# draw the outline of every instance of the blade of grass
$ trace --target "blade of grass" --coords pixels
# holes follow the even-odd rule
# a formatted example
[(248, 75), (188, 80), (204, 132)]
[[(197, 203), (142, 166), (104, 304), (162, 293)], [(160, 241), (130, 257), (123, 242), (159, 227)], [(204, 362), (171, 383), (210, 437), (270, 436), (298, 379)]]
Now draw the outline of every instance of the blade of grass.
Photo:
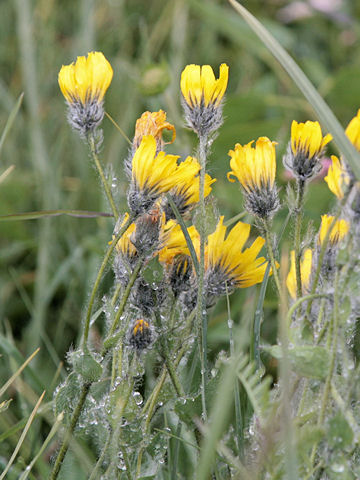
[(293, 59), (270, 33), (248, 10), (235, 0), (228, 0), (233, 7), (243, 18), (250, 27), (279, 62), (301, 91), (313, 108), (323, 126), (331, 133), (338, 147), (350, 165), (355, 177), (360, 180), (360, 155), (344, 133), (344, 130), (332, 111), (313, 85)]
[(17, 115), (23, 100), (24, 94), (25, 93), (21, 93), (15, 105), (10, 113), (10, 114), (3, 130), (0, 140), (0, 155), (6, 138), (8, 134), (11, 129), (15, 119)]
[(23, 370), (29, 363), (37, 354), (39, 352), (40, 348), (38, 348), (29, 357), (10, 378), (0, 389), (0, 397), (4, 394), (7, 389), (11, 384)]
[(17, 444), (13, 453), (8, 463), (0, 477), (0, 480), (3, 480), (14, 461), (18, 452), (20, 449), (27, 433), (36, 415), (38, 409), (42, 401), (45, 394), (45, 391), (44, 391), (37, 402), (33, 410), (30, 415), (28, 420), (22, 433)]
[(98, 212), (78, 210), (66, 210), (60, 209), (58, 210), (49, 210), (29, 212), (13, 214), (0, 216), (0, 221), (17, 221), (30, 220), (47, 217), (55, 217), (63, 215), (66, 215), (74, 217), (83, 218), (109, 217), (113, 217), (112, 213)]

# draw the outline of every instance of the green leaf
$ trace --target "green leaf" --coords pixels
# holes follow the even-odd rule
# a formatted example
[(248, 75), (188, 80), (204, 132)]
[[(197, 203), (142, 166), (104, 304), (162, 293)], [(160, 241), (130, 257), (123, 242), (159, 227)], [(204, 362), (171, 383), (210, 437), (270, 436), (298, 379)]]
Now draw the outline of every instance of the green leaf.
[(343, 128), (332, 111), (300, 68), (293, 59), (263, 25), (245, 8), (235, 0), (228, 0), (234, 8), (243, 18), (272, 54), (279, 62), (301, 91), (313, 108), (323, 126), (333, 135), (334, 140), (342, 154), (344, 155), (350, 166), (356, 178), (360, 180), (360, 161), (359, 154), (346, 136)]
[(329, 445), (335, 449), (343, 449), (352, 444), (354, 437), (354, 433), (352, 429), (347, 421), (341, 412), (332, 417), (329, 421), (328, 435), (327, 436)]
[[(290, 360), (292, 370), (299, 375), (304, 377), (322, 380), (326, 378), (329, 372), (330, 358), (330, 352), (323, 347), (319, 346), (299, 346), (288, 350), (288, 356)], [(276, 345), (271, 347), (265, 347), (264, 350), (268, 351), (274, 358), (281, 359), (282, 357), (282, 350), (280, 346)]]
[(3, 131), (0, 140), (0, 154), (5, 141), (6, 137), (11, 129), (15, 119), (17, 115), (23, 100), (24, 94), (25, 93), (21, 93), (18, 99), (9, 116)]
[(86, 349), (83, 351), (79, 350), (74, 352), (70, 355), (70, 361), (72, 364), (75, 372), (79, 374), (84, 380), (86, 382), (95, 382), (101, 377), (102, 373), (102, 366), (97, 362), (89, 351)]
[(55, 396), (55, 415), (57, 416), (64, 412), (64, 421), (67, 425), (69, 423), (73, 408), (74, 399), (77, 399), (79, 395), (81, 387), (78, 374), (72, 371), (63, 384), (57, 389)]
[(108, 217), (113, 217), (113, 215), (109, 213), (77, 210), (67, 210), (59, 209), (57, 210), (50, 210), (29, 212), (6, 215), (0, 216), (0, 221), (17, 221), (30, 220), (42, 218), (47, 217), (54, 217), (62, 215), (68, 215), (74, 217), (85, 218)]

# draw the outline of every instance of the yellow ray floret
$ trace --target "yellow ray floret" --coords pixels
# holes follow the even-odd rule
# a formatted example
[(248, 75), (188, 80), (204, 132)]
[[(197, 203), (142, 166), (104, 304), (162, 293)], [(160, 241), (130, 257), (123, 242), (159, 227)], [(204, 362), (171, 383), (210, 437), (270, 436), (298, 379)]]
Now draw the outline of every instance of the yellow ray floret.
[[(346, 220), (342, 219), (336, 221), (331, 231), (329, 240), (331, 245), (334, 245), (340, 242), (347, 234), (349, 230), (350, 225)], [(327, 215), (322, 215), (321, 220), (322, 218), (319, 234), (319, 243), (322, 244), (331, 225), (333, 221), (334, 217)]]
[[(169, 232), (166, 239), (163, 249), (159, 253), (159, 258), (158, 256), (160, 262), (168, 264), (172, 263), (175, 257), (182, 254), (190, 256), (190, 254), (185, 237), (184, 236), (181, 227), (172, 220), (170, 220), (165, 226), (165, 231)], [(196, 250), (196, 248), (200, 241), (199, 238), (199, 234), (195, 227), (196, 226), (190, 226), (187, 230), (192, 241)]]
[(323, 137), (320, 125), (316, 120), (315, 122), (309, 121), (303, 123), (299, 123), (294, 120), (291, 127), (291, 148), (294, 155), (300, 154), (304, 155), (308, 158), (312, 158), (318, 156), (324, 148), (331, 140), (332, 136), (329, 134)]
[[(198, 161), (194, 158), (189, 156), (184, 161), (179, 164), (173, 176), (169, 180), (173, 186), (172, 191), (175, 195), (184, 196), (184, 205), (190, 205), (199, 202), (199, 174), (201, 167)], [(204, 196), (207, 197), (210, 193), (212, 189), (211, 186), (216, 180), (209, 175), (205, 174)]]
[(168, 130), (172, 132), (172, 138), (169, 144), (175, 141), (176, 135), (176, 131), (174, 125), (166, 121), (166, 114), (162, 109), (157, 112), (151, 112), (147, 111), (142, 114), (140, 118), (136, 121), (135, 132), (133, 142), (136, 148), (140, 145), (142, 138), (147, 135), (152, 135), (158, 143), (162, 143), (162, 136), (163, 130)]
[(101, 52), (90, 52), (87, 57), (83, 56), (77, 57), (76, 62), (62, 67), (58, 76), (58, 80), (60, 88), (64, 96), (69, 103), (80, 102), (84, 105), (95, 100), (101, 102), (111, 82), (113, 75), (112, 67)]
[(350, 180), (348, 175), (346, 171), (343, 167), (340, 160), (334, 155), (332, 157), (331, 155), (332, 165), (329, 167), (327, 176), (324, 179), (328, 185), (329, 189), (340, 199), (342, 199), (344, 195), (344, 186), (348, 184)]
[[(311, 249), (306, 249), (303, 255), (303, 257), (300, 263), (300, 271), (302, 290), (303, 295), (308, 292), (310, 286), (310, 282), (312, 267), (312, 258), (313, 254)], [(295, 251), (291, 251), (291, 261), (290, 270), (287, 277), (286, 281), (286, 285), (290, 294), (293, 299), (296, 299), (296, 291), (297, 285), (296, 281), (295, 258)]]
[(355, 147), (356, 149), (360, 151), (360, 109), (359, 109), (356, 116), (350, 121), (348, 126), (347, 127), (345, 132), (351, 142)]
[(233, 176), (237, 178), (245, 190), (249, 193), (255, 189), (261, 189), (265, 187), (273, 188), (275, 180), (276, 168), (275, 142), (270, 141), (267, 137), (260, 137), (256, 142), (255, 149), (252, 146), (253, 141), (246, 145), (236, 144), (235, 149), (229, 151), (231, 172), (228, 172), (227, 177), (229, 181), (234, 182), (235, 180), (231, 178)]
[(203, 104), (206, 108), (210, 105), (218, 106), (220, 103), (226, 91), (228, 80), (228, 66), (225, 64), (221, 64), (220, 69), (220, 74), (217, 80), (210, 65), (205, 65), (201, 66), (192, 64), (186, 66), (182, 73), (180, 85), (183, 96), (185, 100), (190, 107), (200, 106)]
[(147, 136), (144, 136), (139, 147), (136, 151), (132, 161), (132, 176), (133, 180), (139, 188), (141, 190), (149, 189), (151, 191), (156, 191), (159, 193), (163, 193), (168, 191), (175, 185), (171, 180), (177, 168), (177, 162), (178, 156), (170, 155), (166, 155), (165, 152), (160, 152), (156, 155), (157, 146), (155, 138), (151, 135)]
[(240, 222), (236, 223), (225, 240), (226, 228), (223, 224), (223, 217), (221, 217), (214, 233), (208, 236), (208, 242), (206, 247), (205, 264), (206, 270), (212, 269), (216, 270), (221, 269), (230, 281), (240, 288), (248, 287), (262, 282), (267, 265), (267, 263), (264, 257), (256, 258), (266, 241), (259, 236), (248, 249), (242, 250), (250, 234), (250, 225)]
[[(134, 257), (137, 253), (136, 249), (131, 241), (131, 237), (135, 231), (137, 226), (133, 222), (124, 233), (117, 243), (116, 248), (117, 251), (127, 257)], [(121, 228), (126, 223), (129, 217), (129, 213), (125, 213), (124, 219), (121, 225)], [(113, 240), (115, 239), (115, 235), (113, 235)]]

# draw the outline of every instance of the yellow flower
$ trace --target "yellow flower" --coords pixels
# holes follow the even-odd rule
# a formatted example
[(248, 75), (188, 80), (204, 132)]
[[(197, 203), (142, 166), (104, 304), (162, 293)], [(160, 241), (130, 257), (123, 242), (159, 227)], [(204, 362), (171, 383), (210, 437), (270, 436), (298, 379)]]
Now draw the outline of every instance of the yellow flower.
[[(347, 234), (349, 230), (350, 225), (346, 220), (342, 219), (336, 221), (331, 231), (329, 240), (331, 245), (334, 245), (340, 242)], [(321, 220), (322, 218), (319, 234), (319, 243), (322, 244), (329, 229), (334, 218), (333, 216), (326, 215), (322, 215)]]
[[(313, 254), (311, 249), (306, 249), (304, 253), (303, 258), (300, 263), (300, 272), (302, 288), (303, 295), (309, 291), (311, 274), (312, 268), (312, 256)], [(294, 249), (291, 253), (291, 263), (290, 270), (287, 277), (286, 281), (286, 285), (290, 294), (293, 299), (296, 299), (296, 282), (295, 259), (295, 252)]]
[(243, 146), (239, 144), (235, 144), (235, 149), (229, 151), (231, 172), (228, 172), (227, 177), (230, 182), (236, 181), (230, 177), (234, 176), (237, 178), (245, 190), (250, 193), (254, 190), (268, 187), (272, 188), (274, 186), (276, 170), (275, 142), (270, 141), (267, 137), (260, 137), (256, 142), (255, 148), (252, 147), (253, 141)]
[[(185, 255), (190, 256), (190, 254), (185, 237), (184, 236), (181, 227), (172, 220), (166, 223), (165, 229), (168, 233), (164, 246), (160, 252), (158, 257), (160, 262), (167, 264), (171, 264), (176, 256), (181, 255)], [(199, 242), (199, 234), (194, 225), (187, 229), (190, 237), (194, 245), (195, 250)]]
[(275, 185), (276, 163), (275, 147), (276, 143), (271, 141), (266, 137), (260, 137), (256, 142), (255, 149), (252, 146), (253, 141), (243, 146), (239, 144), (235, 144), (235, 150), (229, 150), (231, 171), (227, 173), (227, 177), (230, 182), (236, 181), (231, 177), (236, 177), (244, 189), (245, 197), (245, 208), (251, 213), (261, 218), (265, 218), (269, 217), (275, 213), (279, 206), (277, 190)]
[[(136, 229), (135, 223), (132, 223), (124, 233), (117, 243), (116, 248), (117, 251), (127, 258), (132, 258), (137, 255), (137, 251), (131, 240), (132, 236)], [(125, 213), (125, 215), (121, 227), (126, 223), (129, 217), (129, 213)], [(113, 235), (113, 240), (115, 239), (115, 235)]]
[(319, 156), (324, 148), (331, 140), (332, 136), (328, 134), (323, 138), (320, 125), (317, 121), (316, 122), (308, 121), (304, 123), (299, 123), (294, 120), (291, 127), (291, 148), (294, 155), (300, 155), (310, 159)]
[(219, 79), (216, 79), (211, 66), (207, 65), (201, 66), (192, 64), (186, 66), (182, 73), (181, 78), (180, 86), (182, 94), (187, 104), (192, 108), (203, 105), (207, 107), (210, 105), (218, 106), (220, 103), (226, 91), (228, 80), (228, 66), (225, 64), (221, 64)]
[[(208, 238), (205, 255), (206, 284), (211, 286), (212, 291), (218, 289), (220, 294), (221, 287), (225, 293), (225, 280), (229, 287), (245, 288), (262, 282), (267, 265), (267, 263), (264, 257), (256, 258), (266, 241), (262, 238), (258, 236), (251, 246), (243, 251), (242, 250), (250, 234), (250, 225), (240, 222), (235, 225), (225, 240), (226, 228), (223, 224), (223, 216), (220, 220), (215, 231)], [(213, 276), (212, 280), (208, 276)]]
[(111, 82), (113, 74), (112, 67), (101, 52), (90, 52), (87, 57), (83, 56), (78, 57), (76, 62), (62, 67), (59, 73), (58, 79), (60, 88), (64, 96), (69, 103), (80, 102), (83, 106), (94, 101), (99, 103), (103, 100), (105, 93)]
[(347, 127), (345, 132), (351, 142), (355, 147), (356, 149), (360, 151), (360, 109), (359, 109), (356, 116), (350, 121)]
[(342, 199), (344, 195), (344, 184), (347, 185), (350, 180), (348, 175), (346, 171), (343, 167), (340, 160), (335, 156), (331, 156), (332, 161), (332, 165), (329, 167), (327, 176), (324, 179), (327, 183), (330, 190), (340, 199)]
[(157, 142), (158, 150), (162, 150), (164, 143), (162, 137), (163, 130), (168, 130), (172, 132), (172, 138), (170, 143), (174, 142), (176, 137), (176, 131), (174, 125), (166, 121), (166, 114), (162, 109), (157, 112), (153, 112), (145, 111), (141, 116), (136, 122), (134, 139), (133, 140), (133, 146), (135, 149), (138, 148), (141, 143), (141, 141), (144, 136), (151, 135), (155, 138), (156, 142)]
[(148, 322), (143, 319), (137, 319), (134, 324), (130, 329), (129, 342), (131, 346), (138, 350), (142, 350), (146, 348), (151, 344), (152, 338), (152, 334), (150, 326)]
[[(172, 176), (168, 178), (168, 182), (173, 186), (170, 192), (170, 194), (181, 215), (185, 216), (195, 204), (199, 202), (199, 174), (201, 167), (198, 161), (192, 157), (187, 157), (185, 161), (181, 162)], [(210, 193), (212, 189), (211, 185), (217, 180), (205, 173), (204, 197), (207, 197)], [(174, 218), (174, 214), (170, 206), (166, 202), (164, 206), (167, 220), (168, 219)]]

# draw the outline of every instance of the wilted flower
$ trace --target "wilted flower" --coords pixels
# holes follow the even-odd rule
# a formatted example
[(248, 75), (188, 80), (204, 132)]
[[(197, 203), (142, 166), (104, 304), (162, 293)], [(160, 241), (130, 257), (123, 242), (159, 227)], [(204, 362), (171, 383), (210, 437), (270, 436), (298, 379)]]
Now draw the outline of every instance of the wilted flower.
[[(174, 186), (169, 192), (180, 214), (184, 217), (199, 201), (199, 174), (201, 167), (198, 161), (192, 157), (187, 157), (187, 159), (179, 164), (173, 176), (169, 180)], [(212, 189), (211, 185), (217, 180), (205, 173), (204, 198), (205, 198), (209, 195)], [(165, 198), (163, 205), (167, 220), (175, 219), (175, 214)]]
[(228, 81), (228, 66), (221, 63), (219, 80), (215, 78), (212, 68), (208, 65), (201, 66), (192, 64), (186, 66), (182, 73), (180, 85), (182, 94), (182, 102), (185, 113), (185, 117), (189, 126), (200, 136), (205, 136), (219, 128), (222, 123), (222, 102), (226, 89)]
[(350, 179), (348, 174), (341, 162), (335, 155), (331, 156), (332, 161), (332, 165), (329, 167), (327, 176), (324, 178), (328, 186), (332, 193), (333, 193), (341, 200), (344, 196), (344, 187), (349, 184)]
[[(334, 226), (332, 228), (329, 239), (331, 247), (337, 244), (347, 235), (350, 225), (346, 220), (342, 219), (336, 221)], [(322, 244), (333, 221), (335, 217), (327, 215), (322, 215), (321, 219), (322, 219), (318, 238), (319, 244)]]
[(113, 74), (112, 67), (101, 52), (90, 52), (87, 57), (83, 56), (78, 57), (76, 62), (62, 67), (58, 76), (58, 80), (60, 88), (68, 104), (68, 119), (70, 124), (85, 138), (88, 133), (94, 132), (97, 126), (101, 123), (104, 114), (103, 103), (104, 96), (111, 82)]
[(147, 348), (151, 344), (152, 338), (152, 334), (150, 326), (148, 322), (143, 319), (138, 319), (131, 328), (129, 334), (129, 344), (137, 350), (143, 350)]
[(243, 248), (249, 237), (250, 231), (250, 225), (240, 222), (235, 225), (225, 240), (226, 228), (223, 224), (223, 217), (220, 217), (216, 230), (209, 236), (205, 250), (205, 291), (208, 297), (207, 304), (211, 304), (213, 298), (226, 294), (227, 288), (230, 291), (235, 288), (245, 288), (262, 282), (267, 265), (265, 257), (256, 258), (266, 241), (262, 237), (257, 237), (250, 247), (242, 251)]
[(320, 125), (317, 121), (308, 121), (304, 123), (299, 123), (294, 120), (291, 127), (291, 139), (289, 144), (288, 151), (283, 160), (285, 167), (292, 171), (295, 177), (302, 181), (306, 181), (321, 171), (321, 165), (319, 159), (325, 147), (331, 141), (332, 137), (329, 133), (323, 137)]
[[(311, 249), (306, 249), (303, 254), (303, 258), (300, 263), (300, 274), (301, 278), (302, 294), (308, 293), (309, 289), (312, 270), (312, 263), (313, 253)], [(295, 301), (296, 297), (297, 284), (296, 280), (295, 257), (295, 253), (294, 249), (291, 253), (291, 261), (290, 270), (287, 277), (286, 281), (286, 285), (291, 296)]]
[(151, 135), (154, 137), (157, 143), (157, 152), (163, 150), (165, 144), (163, 140), (162, 135), (164, 130), (168, 130), (172, 132), (172, 140), (168, 143), (174, 143), (176, 136), (176, 131), (174, 125), (166, 121), (166, 113), (162, 110), (155, 112), (151, 112), (147, 111), (143, 113), (139, 119), (137, 119), (135, 129), (135, 134), (133, 140), (133, 147), (135, 151), (139, 147), (144, 136)]
[(260, 137), (256, 142), (255, 149), (252, 146), (253, 141), (243, 146), (239, 144), (235, 144), (235, 149), (229, 151), (231, 172), (228, 172), (227, 177), (229, 181), (234, 182), (233, 175), (237, 178), (242, 186), (245, 197), (245, 208), (254, 215), (263, 219), (271, 217), (279, 207), (279, 202), (278, 195), (275, 183), (276, 165), (275, 147), (276, 143), (271, 141), (266, 137)]

